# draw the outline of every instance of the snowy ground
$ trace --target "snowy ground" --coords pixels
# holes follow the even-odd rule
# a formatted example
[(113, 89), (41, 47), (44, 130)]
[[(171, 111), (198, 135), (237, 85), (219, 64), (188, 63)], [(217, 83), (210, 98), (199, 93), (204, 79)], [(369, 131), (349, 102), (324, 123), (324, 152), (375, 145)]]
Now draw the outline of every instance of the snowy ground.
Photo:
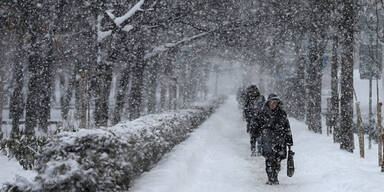
[(332, 143), (332, 138), (325, 135), (319, 135), (309, 132), (303, 123), (290, 118), (294, 139), (294, 145), (296, 169), (295, 174), (292, 178), (286, 177), (286, 161), (283, 161), (279, 178), (281, 184), (277, 186), (270, 186), (265, 184), (267, 178), (262, 157), (250, 157), (248, 136), (245, 132), (245, 125), (240, 116), (240, 112), (233, 96), (198, 129), (193, 133), (189, 139), (174, 148), (172, 152), (165, 156), (157, 166), (137, 179), (130, 191), (135, 192), (221, 192), (278, 191), (293, 192), (306, 191), (317, 191), (322, 192), (326, 191), (349, 192), (380, 192), (384, 190), (383, 180), (384, 176), (377, 165), (377, 148), (366, 152), (367, 159), (359, 159), (358, 150), (353, 154), (339, 150), (339, 146)]
[(0, 155), (0, 167), (1, 165), (0, 172), (0, 186), (6, 182), (10, 182), (14, 180), (17, 174), (31, 180), (37, 175), (36, 172), (31, 171), (27, 171), (22, 168), (19, 164), (16, 159), (9, 159), (5, 156), (4, 155)]
[[(240, 112), (234, 97), (230, 97), (200, 128), (194, 131), (189, 139), (174, 148), (172, 152), (166, 155), (158, 165), (135, 181), (130, 192), (217, 192), (282, 191), (291, 192), (307, 191), (368, 192), (383, 191), (384, 187), (382, 183), (384, 176), (377, 165), (377, 146), (373, 145), (371, 150), (366, 149), (366, 159), (359, 158), (357, 145), (354, 155), (340, 150), (338, 144), (333, 144), (331, 136), (312, 134), (303, 123), (290, 118), (294, 139), (294, 145), (296, 169), (295, 175), (291, 178), (286, 176), (286, 161), (283, 161), (279, 186), (270, 186), (265, 184), (266, 178), (264, 167), (264, 159), (260, 157), (250, 157), (248, 136), (245, 132), (245, 125), (240, 116)], [(24, 171), (14, 159), (10, 160), (0, 155), (1, 170), (0, 175), (0, 183), (13, 180), (17, 174), (30, 179), (34, 177), (35, 173), (30, 171)]]

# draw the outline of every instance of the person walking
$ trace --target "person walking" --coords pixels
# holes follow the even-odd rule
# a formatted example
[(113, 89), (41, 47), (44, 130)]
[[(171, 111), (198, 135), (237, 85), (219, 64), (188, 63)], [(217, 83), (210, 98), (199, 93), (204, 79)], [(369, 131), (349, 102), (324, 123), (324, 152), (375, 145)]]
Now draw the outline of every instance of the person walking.
[(258, 129), (257, 136), (261, 136), (262, 146), (262, 155), (265, 159), (266, 171), (268, 178), (267, 184), (279, 184), (278, 178), (278, 174), (280, 170), (282, 160), (287, 158), (287, 147), (291, 147), (293, 144), (293, 140), (289, 122), (286, 112), (282, 108), (282, 103), (279, 97), (275, 94), (270, 94), (265, 105), (260, 113), (256, 117), (256, 121)]
[[(256, 155), (261, 154), (262, 149), (261, 146), (261, 137), (257, 137), (256, 134), (257, 133), (255, 120), (257, 115), (263, 107), (265, 102), (265, 98), (264, 96), (260, 94), (259, 90), (256, 85), (251, 85), (246, 89), (245, 106), (244, 104), (243, 114), (245, 118), (247, 125), (246, 131), (250, 134), (251, 155), (253, 156)], [(257, 152), (256, 149), (256, 141), (257, 143)]]

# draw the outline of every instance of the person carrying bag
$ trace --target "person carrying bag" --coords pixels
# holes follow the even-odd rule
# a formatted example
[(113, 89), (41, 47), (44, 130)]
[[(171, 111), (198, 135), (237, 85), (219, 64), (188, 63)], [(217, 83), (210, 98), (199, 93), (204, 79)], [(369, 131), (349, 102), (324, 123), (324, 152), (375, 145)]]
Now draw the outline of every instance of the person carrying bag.
[(291, 146), (289, 146), (288, 154), (287, 163), (287, 175), (288, 177), (292, 177), (294, 174), (295, 169), (294, 166), (294, 159), (293, 159), (295, 152), (294, 153), (291, 149)]
[(289, 150), (293, 143), (292, 135), (288, 118), (286, 112), (282, 108), (282, 103), (279, 97), (275, 94), (270, 94), (264, 106), (262, 111), (256, 116), (257, 129), (257, 136), (261, 136), (262, 148), (262, 155), (265, 159), (266, 171), (268, 178), (267, 184), (274, 185), (279, 184), (278, 178), (278, 174), (280, 170), (281, 166), (281, 160), (287, 159), (287, 153), (290, 158), (289, 162), (289, 172), (286, 172), (290, 175), (293, 175), (293, 153), (290, 149), (288, 154), (287, 151), (288, 146)]

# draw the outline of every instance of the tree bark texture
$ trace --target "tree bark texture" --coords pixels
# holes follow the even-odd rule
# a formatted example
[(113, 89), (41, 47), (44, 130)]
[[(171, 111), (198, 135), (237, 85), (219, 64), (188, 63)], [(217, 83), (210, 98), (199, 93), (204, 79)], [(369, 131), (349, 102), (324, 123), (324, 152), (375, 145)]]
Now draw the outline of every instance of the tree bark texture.
[(309, 122), (308, 128), (316, 133), (322, 133), (321, 120), (321, 96), (322, 74), (322, 61), (323, 51), (321, 51), (319, 39), (321, 39), (317, 33), (313, 33), (310, 35), (309, 56), (310, 63), (309, 63), (307, 72), (308, 72), (307, 84), (308, 88), (307, 103), (308, 122)]
[(144, 47), (142, 39), (137, 43), (139, 44), (137, 48), (136, 60), (132, 69), (132, 85), (130, 93), (129, 102), (129, 120), (133, 120), (140, 117), (141, 107), (143, 99), (142, 100), (143, 82), (144, 78), (143, 77), (144, 71), (146, 68), (146, 62), (144, 59), (144, 53), (145, 55)]
[(339, 64), (338, 63), (338, 52), (337, 54), (338, 46), (338, 37), (336, 36), (334, 37), (332, 55), (331, 77), (331, 114), (332, 112), (331, 119), (331, 123), (333, 127), (333, 132), (334, 142), (339, 142), (339, 131), (337, 123), (339, 118), (339, 92), (338, 88), (339, 84), (338, 71)]
[(353, 152), (354, 147), (353, 130), (353, 66), (354, 62), (353, 58), (354, 44), (354, 26), (356, 14), (355, 13), (356, 6), (354, 0), (345, 0), (344, 3), (343, 16), (343, 20), (342, 25), (344, 29), (342, 32), (342, 45), (343, 45), (341, 61), (341, 96), (340, 105), (341, 109), (340, 118), (340, 148), (349, 152)]
[(128, 91), (130, 79), (131, 75), (130, 76), (131, 70), (129, 65), (122, 73), (118, 85), (118, 89), (116, 99), (115, 107), (114, 112), (113, 123), (114, 125), (121, 121), (121, 114), (123, 110), (126, 100), (126, 96)]

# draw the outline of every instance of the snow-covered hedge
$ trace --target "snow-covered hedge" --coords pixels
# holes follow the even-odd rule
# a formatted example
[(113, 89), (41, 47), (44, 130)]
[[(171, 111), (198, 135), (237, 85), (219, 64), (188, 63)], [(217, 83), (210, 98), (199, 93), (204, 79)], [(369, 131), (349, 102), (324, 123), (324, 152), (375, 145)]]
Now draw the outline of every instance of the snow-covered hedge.
[(8, 191), (119, 191), (128, 189), (132, 180), (145, 171), (149, 170), (154, 164), (158, 162), (163, 155), (168, 152), (177, 144), (185, 140), (188, 136), (192, 129), (196, 128), (210, 116), (222, 101), (222, 100), (196, 106), (191, 109), (152, 115), (148, 115), (133, 121), (123, 122), (110, 128), (100, 129), (82, 129), (77, 132), (63, 132), (59, 134), (45, 146), (41, 155), (38, 160), (38, 165), (36, 168), (38, 175), (33, 182), (29, 182), (21, 177), (17, 178), (15, 182), (7, 185), (3, 190)]

